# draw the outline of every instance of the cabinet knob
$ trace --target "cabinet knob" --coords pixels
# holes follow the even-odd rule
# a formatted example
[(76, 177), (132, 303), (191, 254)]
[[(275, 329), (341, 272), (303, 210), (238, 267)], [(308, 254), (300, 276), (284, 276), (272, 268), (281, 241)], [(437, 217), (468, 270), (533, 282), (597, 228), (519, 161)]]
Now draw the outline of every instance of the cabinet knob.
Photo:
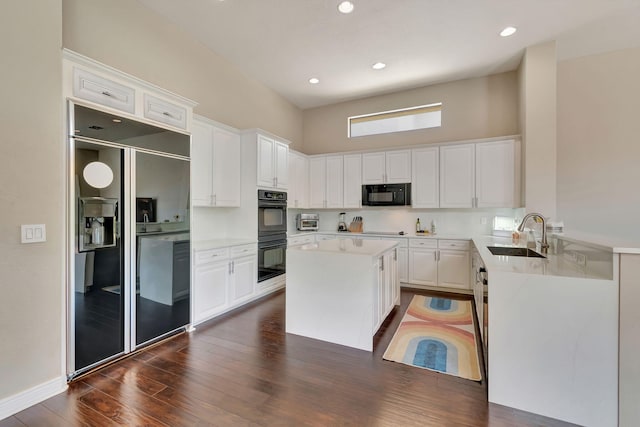
[(102, 95), (110, 97), (114, 97), (113, 96), (110, 92), (106, 91), (102, 91), (102, 93), (101, 91)]

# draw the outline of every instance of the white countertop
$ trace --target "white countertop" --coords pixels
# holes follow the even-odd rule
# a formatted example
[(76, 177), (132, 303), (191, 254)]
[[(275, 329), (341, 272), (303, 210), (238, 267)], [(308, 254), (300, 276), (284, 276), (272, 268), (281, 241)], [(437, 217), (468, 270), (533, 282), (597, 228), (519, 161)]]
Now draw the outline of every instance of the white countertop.
[(294, 247), (288, 248), (288, 251), (299, 251), (311, 253), (316, 252), (334, 253), (344, 255), (358, 255), (374, 257), (378, 256), (387, 251), (397, 246), (397, 242), (384, 240), (371, 240), (347, 238), (337, 239), (325, 240)]
[(610, 279), (610, 278), (586, 269), (574, 263), (568, 261), (562, 256), (551, 254), (544, 254), (547, 258), (535, 258), (512, 256), (494, 255), (486, 248), (489, 246), (526, 247), (526, 241), (514, 245), (511, 238), (488, 236), (479, 236), (472, 239), (489, 273), (494, 272), (505, 272), (552, 276), (560, 276), (593, 279)]
[(152, 235), (142, 234), (143, 235), (137, 234), (142, 239), (160, 240), (165, 241), (175, 242), (190, 241), (190, 233), (174, 233), (170, 234), (162, 233), (158, 233), (156, 234), (150, 234)]
[(257, 240), (247, 239), (236, 239), (227, 238), (223, 239), (216, 239), (200, 241), (192, 241), (192, 248), (197, 251), (204, 250), (214, 249), (226, 247), (236, 246), (248, 244), (253, 244), (257, 243)]
[(589, 245), (593, 246), (597, 246), (601, 248), (610, 250), (614, 253), (640, 254), (640, 242), (635, 242), (617, 238), (613, 238), (589, 233), (570, 232), (566, 233), (555, 234), (557, 237), (565, 240)]

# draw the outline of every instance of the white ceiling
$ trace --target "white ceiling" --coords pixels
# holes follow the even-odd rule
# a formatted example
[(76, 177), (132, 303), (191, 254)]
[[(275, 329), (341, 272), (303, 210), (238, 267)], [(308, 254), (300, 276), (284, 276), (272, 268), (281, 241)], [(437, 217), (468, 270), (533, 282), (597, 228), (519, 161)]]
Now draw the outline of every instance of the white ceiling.
[[(640, 0), (353, 0), (356, 9), (348, 16), (337, 12), (337, 0), (139, 0), (144, 5), (162, 15), (236, 66), (242, 73), (263, 83), (303, 109), (443, 82), (517, 69), (525, 47), (551, 40), (558, 40), (558, 58), (563, 59), (640, 45)], [(515, 26), (519, 31), (513, 36), (504, 39), (497, 34), (506, 26)], [(388, 63), (387, 69), (375, 71), (370, 66), (377, 61)], [(320, 84), (312, 85), (307, 82), (310, 77), (320, 78)]]

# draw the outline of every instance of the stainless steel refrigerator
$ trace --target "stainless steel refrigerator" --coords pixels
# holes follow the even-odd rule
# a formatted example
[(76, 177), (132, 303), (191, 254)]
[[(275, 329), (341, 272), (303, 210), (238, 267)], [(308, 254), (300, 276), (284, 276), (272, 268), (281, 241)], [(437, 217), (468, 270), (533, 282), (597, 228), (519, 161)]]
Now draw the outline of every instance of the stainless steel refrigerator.
[(72, 378), (169, 335), (182, 331), (190, 322), (190, 217), (189, 200), (190, 178), (190, 136), (69, 102), (68, 141), (69, 145), (68, 238), (68, 343), (67, 374)]

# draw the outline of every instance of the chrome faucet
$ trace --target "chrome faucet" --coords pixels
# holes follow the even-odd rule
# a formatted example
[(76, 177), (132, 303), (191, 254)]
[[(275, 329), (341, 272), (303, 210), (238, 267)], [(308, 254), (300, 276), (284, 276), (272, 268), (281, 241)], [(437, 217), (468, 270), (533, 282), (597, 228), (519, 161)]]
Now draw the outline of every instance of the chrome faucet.
[(545, 219), (541, 214), (537, 213), (527, 213), (518, 227), (518, 231), (520, 232), (524, 231), (525, 226), (527, 221), (532, 218), (540, 219), (542, 226), (541, 252), (545, 254), (548, 253), (549, 245), (547, 241), (546, 230), (546, 223)]

